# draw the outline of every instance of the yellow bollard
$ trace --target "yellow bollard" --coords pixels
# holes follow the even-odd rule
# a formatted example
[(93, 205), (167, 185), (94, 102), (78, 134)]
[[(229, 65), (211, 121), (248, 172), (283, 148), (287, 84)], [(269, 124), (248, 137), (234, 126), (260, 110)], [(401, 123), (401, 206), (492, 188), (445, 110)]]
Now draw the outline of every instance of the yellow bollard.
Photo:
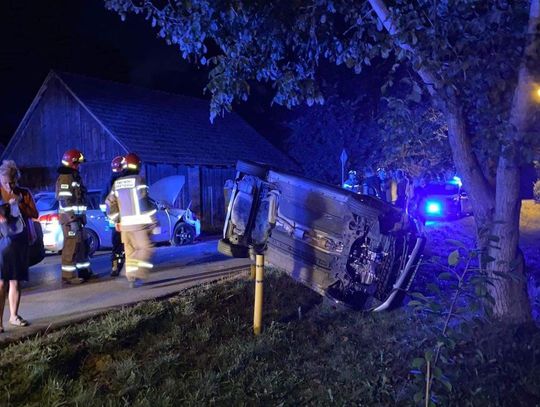
[(262, 328), (262, 319), (263, 297), (263, 291), (264, 269), (264, 255), (260, 255), (256, 254), (256, 269), (255, 292), (254, 317), (253, 329), (255, 335), (260, 335)]
[(250, 267), (250, 279), (254, 280), (256, 277), (256, 266), (255, 264), (251, 264)]

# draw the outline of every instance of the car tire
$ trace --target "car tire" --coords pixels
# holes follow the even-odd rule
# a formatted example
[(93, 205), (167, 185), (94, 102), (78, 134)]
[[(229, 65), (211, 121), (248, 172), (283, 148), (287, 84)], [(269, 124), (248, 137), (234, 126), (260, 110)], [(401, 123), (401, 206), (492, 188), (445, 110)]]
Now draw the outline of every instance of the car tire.
[(86, 229), (86, 238), (88, 246), (88, 257), (93, 256), (94, 253), (98, 250), (100, 245), (99, 238), (98, 234), (94, 231), (90, 229)]
[(250, 254), (249, 253), (249, 248), (244, 246), (236, 245), (231, 243), (226, 239), (221, 239), (218, 241), (218, 245), (217, 249), (220, 253), (230, 257), (239, 258), (248, 258)]
[(181, 246), (193, 243), (195, 236), (196, 232), (194, 227), (190, 225), (185, 222), (180, 222), (175, 225), (172, 236), (171, 241), (172, 246)]
[(268, 168), (262, 165), (251, 162), (242, 161), (238, 161), (236, 166), (236, 170), (242, 173), (260, 178), (265, 178), (268, 172)]

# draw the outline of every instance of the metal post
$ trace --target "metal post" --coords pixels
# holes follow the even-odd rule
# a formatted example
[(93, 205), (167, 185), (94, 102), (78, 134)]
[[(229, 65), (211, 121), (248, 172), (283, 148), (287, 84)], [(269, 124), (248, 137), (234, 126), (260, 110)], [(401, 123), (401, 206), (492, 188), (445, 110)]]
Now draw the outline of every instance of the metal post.
[(253, 329), (255, 335), (259, 335), (262, 330), (262, 319), (263, 297), (263, 291), (264, 269), (264, 255), (256, 254), (256, 269), (255, 292), (254, 317)]
[(345, 149), (344, 147), (340, 156), (341, 166), (341, 185), (342, 187), (345, 181), (345, 166), (348, 159), (348, 156)]

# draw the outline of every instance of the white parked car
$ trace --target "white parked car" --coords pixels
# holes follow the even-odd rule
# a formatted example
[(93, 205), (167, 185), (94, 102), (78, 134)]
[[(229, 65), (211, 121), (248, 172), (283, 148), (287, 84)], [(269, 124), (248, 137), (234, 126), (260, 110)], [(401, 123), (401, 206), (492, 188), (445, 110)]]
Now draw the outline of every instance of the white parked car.
[[(172, 207), (185, 182), (185, 176), (173, 176), (162, 179), (149, 187), (149, 194), (158, 209), (157, 216), (159, 227), (155, 229), (151, 239), (156, 243), (169, 242), (173, 245), (178, 246), (192, 243), (196, 237), (200, 236), (201, 228), (200, 221), (190, 209), (180, 209)], [(87, 196), (87, 223), (85, 227), (90, 247), (90, 255), (97, 250), (112, 247), (111, 234), (113, 226), (108, 220), (101, 207), (101, 190), (89, 190)], [(39, 221), (42, 227), (45, 250), (52, 252), (59, 252), (63, 247), (63, 235), (58, 214), (58, 203), (53, 192), (41, 192), (34, 196), (39, 214)]]

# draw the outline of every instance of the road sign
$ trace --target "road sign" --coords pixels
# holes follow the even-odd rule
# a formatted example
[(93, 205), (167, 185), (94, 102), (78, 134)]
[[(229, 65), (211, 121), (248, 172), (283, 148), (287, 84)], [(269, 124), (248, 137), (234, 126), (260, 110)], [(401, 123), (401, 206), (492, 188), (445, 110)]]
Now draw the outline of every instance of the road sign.
[(342, 177), (341, 178), (341, 185), (343, 185), (345, 181), (345, 166), (348, 159), (348, 156), (346, 152), (345, 148), (343, 148), (340, 158), (341, 162), (341, 173)]

